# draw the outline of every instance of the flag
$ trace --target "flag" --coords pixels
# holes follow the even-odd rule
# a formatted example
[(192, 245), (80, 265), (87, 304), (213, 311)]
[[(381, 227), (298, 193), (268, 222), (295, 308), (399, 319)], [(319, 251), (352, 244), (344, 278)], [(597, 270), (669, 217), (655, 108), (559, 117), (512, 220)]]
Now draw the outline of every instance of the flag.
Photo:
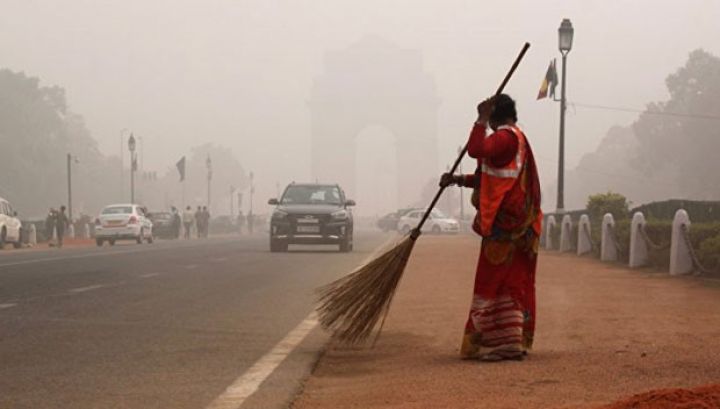
[(178, 170), (180, 176), (180, 180), (181, 182), (185, 180), (185, 165), (186, 159), (184, 155), (177, 163), (176, 166)]
[(542, 82), (537, 98), (539, 100), (547, 97), (551, 97), (551, 98), (555, 96), (555, 89), (558, 83), (557, 73), (555, 64), (555, 60), (552, 60), (549, 65), (545, 76)]

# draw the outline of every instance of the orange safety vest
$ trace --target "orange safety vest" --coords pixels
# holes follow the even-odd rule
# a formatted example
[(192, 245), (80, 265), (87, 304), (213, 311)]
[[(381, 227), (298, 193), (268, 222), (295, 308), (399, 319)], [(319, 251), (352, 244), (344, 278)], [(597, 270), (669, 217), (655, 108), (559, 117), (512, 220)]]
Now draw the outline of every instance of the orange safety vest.
[[(502, 125), (497, 130), (507, 129), (513, 132), (518, 140), (518, 146), (516, 157), (503, 167), (494, 167), (487, 158), (483, 158), (481, 164), (481, 179), (479, 193), (479, 209), (473, 228), (477, 233), (484, 237), (492, 236), (498, 213), (502, 210), (516, 218), (522, 217), (527, 218), (526, 204), (527, 196), (526, 187), (528, 183), (522, 183), (527, 159), (527, 151), (528, 147), (526, 138), (523, 132), (516, 126)], [(540, 235), (540, 224), (542, 220), (542, 214), (541, 213), (533, 220), (531, 225), (536, 234)], [(525, 220), (516, 220), (518, 227), (525, 224)], [(502, 228), (507, 226), (497, 226)]]

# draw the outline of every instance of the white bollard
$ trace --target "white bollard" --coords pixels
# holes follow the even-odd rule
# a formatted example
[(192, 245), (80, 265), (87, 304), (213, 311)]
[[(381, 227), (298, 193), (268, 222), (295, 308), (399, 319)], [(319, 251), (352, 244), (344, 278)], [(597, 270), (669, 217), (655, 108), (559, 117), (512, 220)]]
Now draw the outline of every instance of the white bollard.
[(33, 224), (31, 224), (28, 230), (28, 245), (31, 246), (35, 246), (37, 243), (37, 235), (36, 226)]
[(646, 222), (645, 218), (642, 212), (636, 212), (633, 216), (631, 224), (629, 257), (629, 267), (634, 268), (647, 265), (648, 261), (648, 245), (640, 231), (645, 226)]
[(66, 236), (68, 238), (74, 239), (75, 237), (75, 229), (73, 224), (69, 224)]
[(547, 219), (546, 232), (545, 230), (546, 237), (545, 242), (546, 246), (545, 248), (552, 251), (555, 247), (552, 238), (552, 232), (556, 227), (556, 221), (554, 215), (549, 215)]
[(617, 261), (618, 257), (617, 250), (614, 237), (611, 233), (611, 229), (616, 225), (612, 214), (608, 213), (603, 216), (602, 226), (601, 251), (601, 261)]
[(83, 237), (84, 239), (88, 239), (91, 238), (91, 234), (90, 225), (91, 224), (87, 223), (83, 225)]
[(590, 234), (591, 232), (591, 227), (589, 217), (586, 215), (581, 215), (579, 220), (578, 225), (577, 255), (583, 255), (588, 253), (592, 251), (592, 243)]
[(563, 217), (561, 222), (560, 245), (560, 252), (568, 252), (572, 251), (571, 233), (572, 227), (572, 221), (570, 215), (565, 214)]
[(675, 214), (672, 227), (672, 231), (670, 251), (670, 266), (669, 271), (671, 275), (677, 275), (691, 273), (693, 270), (693, 264), (689, 249), (682, 230), (683, 225), (689, 229), (690, 225), (689, 216), (685, 210), (679, 209)]

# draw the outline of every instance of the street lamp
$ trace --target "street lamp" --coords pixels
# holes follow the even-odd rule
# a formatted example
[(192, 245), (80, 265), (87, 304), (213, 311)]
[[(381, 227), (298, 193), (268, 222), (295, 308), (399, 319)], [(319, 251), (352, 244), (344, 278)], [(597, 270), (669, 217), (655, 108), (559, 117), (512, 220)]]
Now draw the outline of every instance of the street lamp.
[(561, 101), (560, 118), (559, 143), (558, 180), (557, 202), (556, 205), (558, 212), (564, 210), (564, 161), (565, 123), (566, 101), (566, 63), (567, 55), (572, 47), (574, 31), (572, 24), (569, 19), (563, 19), (558, 31), (558, 42), (559, 50), (562, 55)]
[(72, 162), (79, 163), (78, 157), (73, 157), (69, 152), (67, 155), (67, 177), (68, 199), (68, 217), (71, 222), (73, 219), (73, 215), (72, 194), (72, 171), (71, 166)]
[(132, 132), (128, 140), (128, 148), (130, 152), (131, 170), (130, 174), (131, 186), (130, 185), (131, 193), (131, 204), (135, 204), (134, 191), (134, 175), (136, 168), (136, 160), (135, 155), (136, 141)]

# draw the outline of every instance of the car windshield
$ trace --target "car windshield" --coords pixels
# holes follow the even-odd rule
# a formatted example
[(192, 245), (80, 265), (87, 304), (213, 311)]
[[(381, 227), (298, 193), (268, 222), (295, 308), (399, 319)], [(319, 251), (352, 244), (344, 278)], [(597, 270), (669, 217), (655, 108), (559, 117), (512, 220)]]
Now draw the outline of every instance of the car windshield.
[(433, 217), (434, 218), (443, 219), (447, 218), (447, 216), (439, 210), (435, 209), (433, 209), (431, 213)]
[(322, 204), (341, 205), (341, 197), (339, 189), (335, 186), (310, 186), (294, 185), (287, 188), (281, 200), (281, 204)]
[(131, 214), (132, 212), (132, 207), (130, 206), (111, 206), (113, 207), (108, 207), (104, 209), (103, 208), (102, 214), (104, 215), (121, 214)]

